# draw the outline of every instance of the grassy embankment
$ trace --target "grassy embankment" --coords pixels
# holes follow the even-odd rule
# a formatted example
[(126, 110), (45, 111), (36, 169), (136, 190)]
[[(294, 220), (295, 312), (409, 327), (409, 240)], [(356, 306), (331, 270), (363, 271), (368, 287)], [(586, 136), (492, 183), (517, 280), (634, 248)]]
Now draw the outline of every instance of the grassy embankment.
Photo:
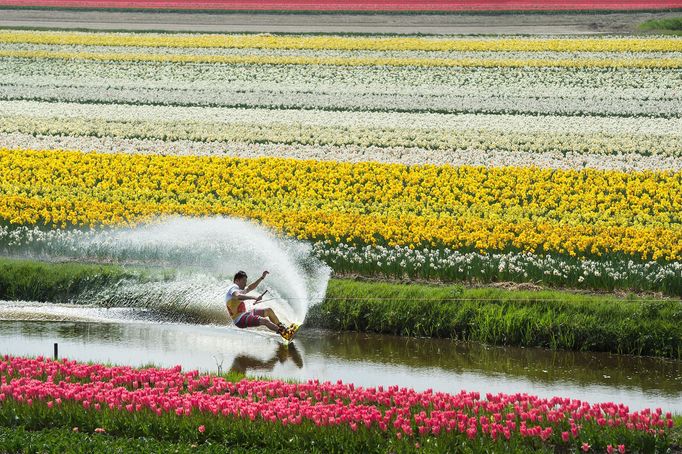
[(673, 18), (657, 20), (650, 20), (640, 24), (639, 29), (644, 31), (669, 34), (678, 35), (682, 35), (682, 17), (678, 18)]
[(172, 275), (162, 270), (158, 271), (142, 268), (124, 268), (117, 266), (74, 263), (49, 263), (29, 260), (0, 258), (0, 299), (11, 300), (42, 301), (48, 301), (60, 303), (67, 303), (77, 296), (87, 291), (100, 289), (114, 284), (124, 279), (133, 279), (137, 281), (143, 281), (163, 279), (171, 279)]
[[(410, 336), (442, 337), (504, 345), (533, 346), (582, 351), (594, 351), (682, 358), (682, 301), (636, 297), (621, 298), (611, 295), (585, 295), (553, 290), (535, 291), (520, 291), (489, 288), (467, 289), (457, 286), (413, 285), (366, 282), (332, 279), (329, 284), (325, 301), (310, 311), (306, 325), (339, 330), (353, 330)], [(12, 299), (67, 302), (79, 292), (97, 289), (124, 279), (170, 279), (170, 275), (143, 269), (123, 269), (119, 267), (85, 264), (55, 264), (3, 258), (0, 262), (0, 299)]]
[[(123, 434), (115, 435), (102, 435), (94, 433), (73, 432), (73, 429), (52, 427), (29, 429), (23, 426), (16, 427), (0, 427), (0, 452), (70, 452), (74, 453), (113, 452), (137, 452), (212, 453), (225, 453), (226, 446), (217, 442), (194, 443), (187, 441), (170, 441), (146, 437), (128, 437)], [(676, 416), (675, 421), (675, 427), (671, 436), (671, 449), (682, 447), (682, 416)], [(232, 453), (243, 453), (273, 452), (271, 447), (265, 446), (232, 446), (228, 447)]]
[(334, 280), (329, 285), (326, 301), (309, 313), (309, 322), (313, 325), (332, 329), (353, 330), (416, 336), (446, 337), (504, 345), (536, 346), (571, 350), (598, 351), (682, 358), (682, 302), (669, 300), (655, 300), (633, 297), (625, 299), (603, 295), (583, 295), (557, 291), (514, 291), (489, 288), (469, 289), (453, 286), (403, 285)]

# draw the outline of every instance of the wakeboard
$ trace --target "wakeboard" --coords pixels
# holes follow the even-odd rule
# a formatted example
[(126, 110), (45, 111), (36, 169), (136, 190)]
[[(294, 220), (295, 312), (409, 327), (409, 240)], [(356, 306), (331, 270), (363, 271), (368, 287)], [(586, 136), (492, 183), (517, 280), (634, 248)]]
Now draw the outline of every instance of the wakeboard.
[(288, 327), (280, 334), (283, 339), (288, 343), (292, 341), (300, 327), (300, 325), (295, 323), (293, 323)]

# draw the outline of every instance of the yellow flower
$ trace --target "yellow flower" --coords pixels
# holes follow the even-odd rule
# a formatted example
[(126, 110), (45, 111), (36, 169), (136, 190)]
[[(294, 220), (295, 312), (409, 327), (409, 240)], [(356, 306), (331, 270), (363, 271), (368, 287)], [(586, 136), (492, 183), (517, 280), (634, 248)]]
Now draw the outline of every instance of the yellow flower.
[(655, 259), (678, 260), (682, 255), (682, 172), (635, 172), (555, 170), (532, 168), (501, 168), (433, 166), (405, 166), (396, 164), (319, 162), (276, 158), (246, 159), (182, 156), (115, 155), (0, 149), (0, 217), (14, 224), (78, 225), (82, 226), (128, 224), (149, 220), (157, 215), (182, 214), (191, 216), (222, 215), (249, 217), (300, 239), (329, 239), (372, 244), (448, 246), (454, 248), (471, 247), (483, 250), (515, 249), (585, 255), (619, 252)]

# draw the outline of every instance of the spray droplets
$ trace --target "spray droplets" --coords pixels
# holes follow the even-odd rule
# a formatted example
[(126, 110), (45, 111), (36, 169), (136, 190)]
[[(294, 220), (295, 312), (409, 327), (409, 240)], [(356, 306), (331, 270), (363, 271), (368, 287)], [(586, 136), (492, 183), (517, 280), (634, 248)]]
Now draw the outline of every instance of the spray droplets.
[(164, 319), (205, 323), (225, 323), (229, 321), (225, 310), (224, 293), (236, 271), (243, 270), (249, 274), (249, 281), (255, 280), (264, 269), (271, 273), (259, 287), (260, 291), (268, 289), (269, 301), (262, 305), (274, 308), (287, 321), (299, 323), (303, 321), (310, 306), (318, 302), (310, 297), (324, 295), (331, 270), (313, 255), (310, 244), (278, 237), (269, 230), (251, 222), (225, 217), (198, 218), (174, 217), (132, 228), (96, 230), (84, 232), (70, 232), (56, 240), (28, 245), (29, 250), (46, 258), (66, 256), (74, 260), (157, 268), (164, 268), (165, 276), (147, 282), (123, 281), (114, 286), (79, 296), (76, 301), (100, 306), (141, 308)]

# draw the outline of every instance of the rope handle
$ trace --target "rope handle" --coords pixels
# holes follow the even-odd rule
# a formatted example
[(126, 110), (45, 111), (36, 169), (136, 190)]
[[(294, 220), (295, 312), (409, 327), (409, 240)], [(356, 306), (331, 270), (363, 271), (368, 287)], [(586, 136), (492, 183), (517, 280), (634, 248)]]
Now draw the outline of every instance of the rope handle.
[[(255, 300), (254, 305), (264, 302), (262, 299), (263, 296), (268, 293), (268, 291), (267, 289), (257, 298), (261, 300), (260, 301), (256, 301)], [(265, 301), (269, 301), (274, 299), (276, 298), (271, 298), (268, 300)]]

